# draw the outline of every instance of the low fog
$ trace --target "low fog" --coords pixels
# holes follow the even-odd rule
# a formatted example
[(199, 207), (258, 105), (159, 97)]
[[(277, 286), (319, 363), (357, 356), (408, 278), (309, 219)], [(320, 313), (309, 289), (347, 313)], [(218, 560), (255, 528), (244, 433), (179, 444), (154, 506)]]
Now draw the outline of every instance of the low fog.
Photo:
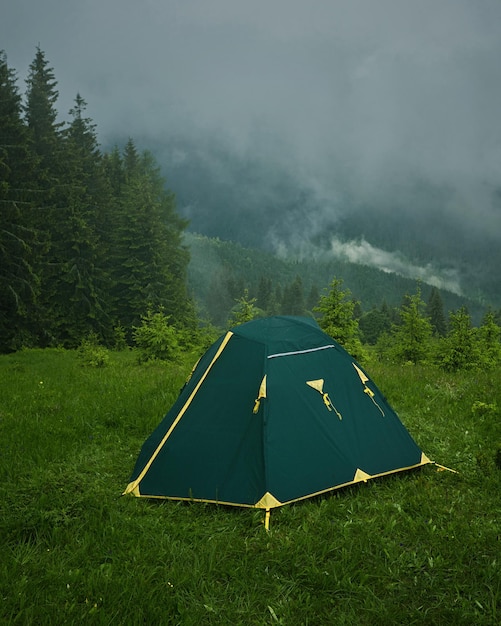
[[(279, 0), (245, 3), (232, 0), (118, 0), (75, 2), (64, 0), (8, 0), (0, 24), (0, 46), (6, 50), (8, 63), (18, 71), (21, 88), (37, 45), (45, 52), (59, 85), (59, 112), (68, 111), (77, 92), (84, 96), (104, 147), (131, 137), (157, 154), (167, 179), (194, 231), (199, 221), (226, 219), (230, 209), (217, 207), (231, 204), (234, 214), (255, 212), (256, 222), (269, 210), (285, 211), (283, 196), (292, 196), (304, 208), (273, 224), (263, 236), (269, 245), (295, 247), (322, 238), (322, 245), (337, 254), (378, 260), (390, 270), (402, 262), (431, 277), (444, 259), (435, 259), (439, 236), (476, 241), (468, 250), (472, 255), (484, 238), (493, 249), (501, 244), (501, 3), (497, 0), (330, 0)], [(429, 259), (414, 258), (405, 251), (391, 250), (381, 235), (372, 241), (372, 225), (381, 220), (435, 242)], [(439, 276), (458, 292), (459, 288), (453, 269), (444, 267)], [(337, 224), (350, 239), (351, 245), (337, 240)]]

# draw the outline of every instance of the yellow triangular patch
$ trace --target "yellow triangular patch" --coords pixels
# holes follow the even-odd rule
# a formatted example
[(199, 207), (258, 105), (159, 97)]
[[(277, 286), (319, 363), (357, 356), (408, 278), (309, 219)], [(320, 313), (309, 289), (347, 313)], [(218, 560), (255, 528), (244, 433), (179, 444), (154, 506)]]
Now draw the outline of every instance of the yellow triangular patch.
[(132, 494), (133, 495), (137, 497), (140, 497), (141, 493), (140, 495), (139, 485), (137, 481), (137, 480), (128, 484), (128, 485), (122, 495)]
[(256, 508), (270, 509), (275, 507), (282, 506), (282, 503), (275, 498), (270, 492), (266, 492), (263, 496), (255, 505)]
[(266, 388), (267, 375), (264, 375), (260, 386), (258, 395), (258, 399), (266, 398), (266, 396), (267, 390), (266, 392), (267, 386)]
[(366, 383), (369, 379), (359, 367), (353, 363), (352, 364), (353, 366), (357, 372), (360, 378), (363, 383)]
[(362, 470), (358, 468), (357, 467), (353, 481), (354, 482), (361, 482), (361, 481), (365, 482), (372, 477), (372, 476), (368, 474)]
[(318, 380), (306, 381), (307, 385), (320, 392), (321, 393), (323, 393), (323, 389), (324, 379), (316, 379)]
[(258, 394), (258, 397), (256, 398), (254, 408), (252, 413), (257, 414), (259, 410), (260, 404), (260, 400), (264, 398), (266, 398), (266, 383), (267, 375), (264, 375), (264, 376), (261, 382)]
[(427, 464), (428, 463), (432, 463), (432, 461), (426, 456), (424, 452), (422, 452), (421, 459), (421, 465)]

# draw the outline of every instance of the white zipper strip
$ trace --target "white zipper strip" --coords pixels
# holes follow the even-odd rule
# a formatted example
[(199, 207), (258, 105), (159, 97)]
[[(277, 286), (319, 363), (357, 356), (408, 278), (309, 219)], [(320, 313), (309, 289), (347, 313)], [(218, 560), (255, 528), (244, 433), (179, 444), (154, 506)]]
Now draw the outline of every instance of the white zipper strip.
[(326, 345), (324, 346), (318, 347), (316, 348), (298, 351), (279, 353), (268, 355), (268, 359), (287, 356), (302, 354), (313, 352), (317, 351), (337, 347), (334, 345)]

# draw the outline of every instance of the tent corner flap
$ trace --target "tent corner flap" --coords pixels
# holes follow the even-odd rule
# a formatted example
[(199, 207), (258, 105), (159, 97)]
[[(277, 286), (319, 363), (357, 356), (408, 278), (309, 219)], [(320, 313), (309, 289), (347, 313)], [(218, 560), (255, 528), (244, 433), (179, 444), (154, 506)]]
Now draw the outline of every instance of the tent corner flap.
[(137, 497), (140, 497), (141, 495), (139, 488), (139, 484), (137, 480), (128, 484), (122, 495), (126, 495), (130, 494)]
[(274, 497), (270, 492), (266, 492), (258, 502), (256, 502), (255, 507), (258, 508), (268, 509), (275, 508), (281, 506), (284, 504)]
[(353, 480), (354, 483), (359, 482), (368, 482), (366, 481), (372, 478), (372, 476), (371, 475), (365, 472), (359, 468), (357, 468)]

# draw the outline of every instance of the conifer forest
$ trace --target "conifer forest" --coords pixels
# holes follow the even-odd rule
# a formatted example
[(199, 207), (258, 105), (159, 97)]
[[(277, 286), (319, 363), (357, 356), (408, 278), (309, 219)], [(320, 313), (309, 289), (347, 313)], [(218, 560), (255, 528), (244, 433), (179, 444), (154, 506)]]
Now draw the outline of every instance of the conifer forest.
[(169, 189), (160, 167), (151, 151), (139, 149), (131, 137), (123, 146), (102, 150), (96, 126), (87, 113), (87, 102), (78, 92), (64, 122), (59, 121), (57, 79), (44, 52), (38, 47), (28, 72), (25, 92), (21, 94), (15, 69), (9, 67), (5, 51), (0, 58), (0, 194), (0, 351), (9, 353), (24, 347), (77, 347), (88, 340), (108, 348), (138, 344), (145, 327), (180, 348), (206, 342), (224, 328), (261, 316), (278, 314), (314, 316), (340, 342), (362, 355), (362, 345), (378, 347), (379, 353), (412, 362), (439, 362), (451, 368), (499, 359), (500, 312), (489, 305), (424, 284), (353, 263), (285, 260), (214, 238), (196, 235), (197, 224), (189, 224), (177, 209), (175, 192)]

